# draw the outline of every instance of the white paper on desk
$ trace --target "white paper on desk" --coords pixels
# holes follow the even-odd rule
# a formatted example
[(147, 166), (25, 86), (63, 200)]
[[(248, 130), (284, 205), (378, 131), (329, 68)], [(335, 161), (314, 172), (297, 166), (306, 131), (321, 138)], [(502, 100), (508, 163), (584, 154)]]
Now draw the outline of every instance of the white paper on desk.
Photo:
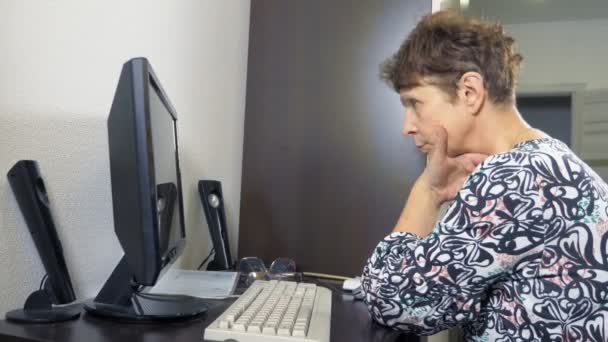
[(209, 298), (218, 299), (225, 298), (233, 294), (236, 284), (238, 272), (200, 271), (196, 271), (177, 269), (169, 269), (155, 286), (148, 291), (150, 293), (179, 294), (192, 296), (202, 298)]

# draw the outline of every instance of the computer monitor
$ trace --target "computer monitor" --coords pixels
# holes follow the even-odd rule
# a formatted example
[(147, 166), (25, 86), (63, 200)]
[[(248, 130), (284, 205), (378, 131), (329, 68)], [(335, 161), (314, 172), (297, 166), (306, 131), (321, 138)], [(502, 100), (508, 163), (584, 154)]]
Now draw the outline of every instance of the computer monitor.
[(179, 165), (176, 112), (147, 60), (143, 58), (135, 58), (124, 64), (108, 119), (108, 130), (114, 225), (114, 229), (124, 252), (123, 257), (95, 299), (85, 306), (86, 312), (101, 316), (129, 320), (163, 320), (176, 318), (181, 319), (198, 315), (206, 311), (207, 305), (203, 300), (194, 297), (145, 294), (144, 288), (155, 285), (164, 270), (176, 260), (185, 247), (185, 235), (181, 177)]

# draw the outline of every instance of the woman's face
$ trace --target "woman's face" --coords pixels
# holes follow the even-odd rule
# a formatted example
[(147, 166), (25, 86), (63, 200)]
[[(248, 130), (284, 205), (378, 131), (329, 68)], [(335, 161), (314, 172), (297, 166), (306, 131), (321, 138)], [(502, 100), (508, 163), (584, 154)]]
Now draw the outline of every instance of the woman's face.
[(402, 133), (413, 137), (416, 145), (423, 153), (427, 154), (433, 149), (436, 142), (434, 131), (437, 125), (443, 127), (447, 133), (447, 155), (453, 157), (470, 151), (465, 151), (465, 144), (474, 126), (475, 116), (469, 113), (460, 98), (459, 93), (454, 100), (450, 101), (449, 95), (436, 86), (427, 84), (423, 84), (414, 88), (400, 92), (401, 101), (405, 108), (405, 118)]

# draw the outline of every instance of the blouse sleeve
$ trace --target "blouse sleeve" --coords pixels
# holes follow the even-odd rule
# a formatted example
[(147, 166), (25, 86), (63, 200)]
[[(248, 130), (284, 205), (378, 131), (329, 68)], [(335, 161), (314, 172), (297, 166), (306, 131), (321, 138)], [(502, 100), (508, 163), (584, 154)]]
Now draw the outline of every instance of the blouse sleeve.
[(427, 335), (475, 320), (489, 291), (494, 283), (510, 275), (520, 262), (538, 258), (543, 246), (544, 227), (537, 218), (542, 216), (542, 195), (531, 172), (520, 167), (510, 168), (501, 156), (484, 162), (467, 180), (446, 214), (435, 226), (431, 234), (421, 239), (416, 234), (400, 232), (390, 234), (377, 245), (364, 268), (362, 279), (362, 289), (365, 295), (364, 299), (374, 320), (395, 329), (420, 335)]

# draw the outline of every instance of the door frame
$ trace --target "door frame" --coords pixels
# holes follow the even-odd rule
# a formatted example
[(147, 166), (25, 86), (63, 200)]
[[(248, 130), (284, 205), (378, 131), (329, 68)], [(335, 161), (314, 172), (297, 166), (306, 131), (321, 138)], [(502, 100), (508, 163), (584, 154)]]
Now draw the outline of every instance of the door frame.
[(521, 84), (516, 87), (516, 98), (543, 97), (558, 97), (569, 96), (571, 99), (571, 149), (578, 155), (580, 155), (581, 143), (581, 133), (584, 109), (584, 100), (586, 84), (582, 83), (573, 83), (569, 84)]

